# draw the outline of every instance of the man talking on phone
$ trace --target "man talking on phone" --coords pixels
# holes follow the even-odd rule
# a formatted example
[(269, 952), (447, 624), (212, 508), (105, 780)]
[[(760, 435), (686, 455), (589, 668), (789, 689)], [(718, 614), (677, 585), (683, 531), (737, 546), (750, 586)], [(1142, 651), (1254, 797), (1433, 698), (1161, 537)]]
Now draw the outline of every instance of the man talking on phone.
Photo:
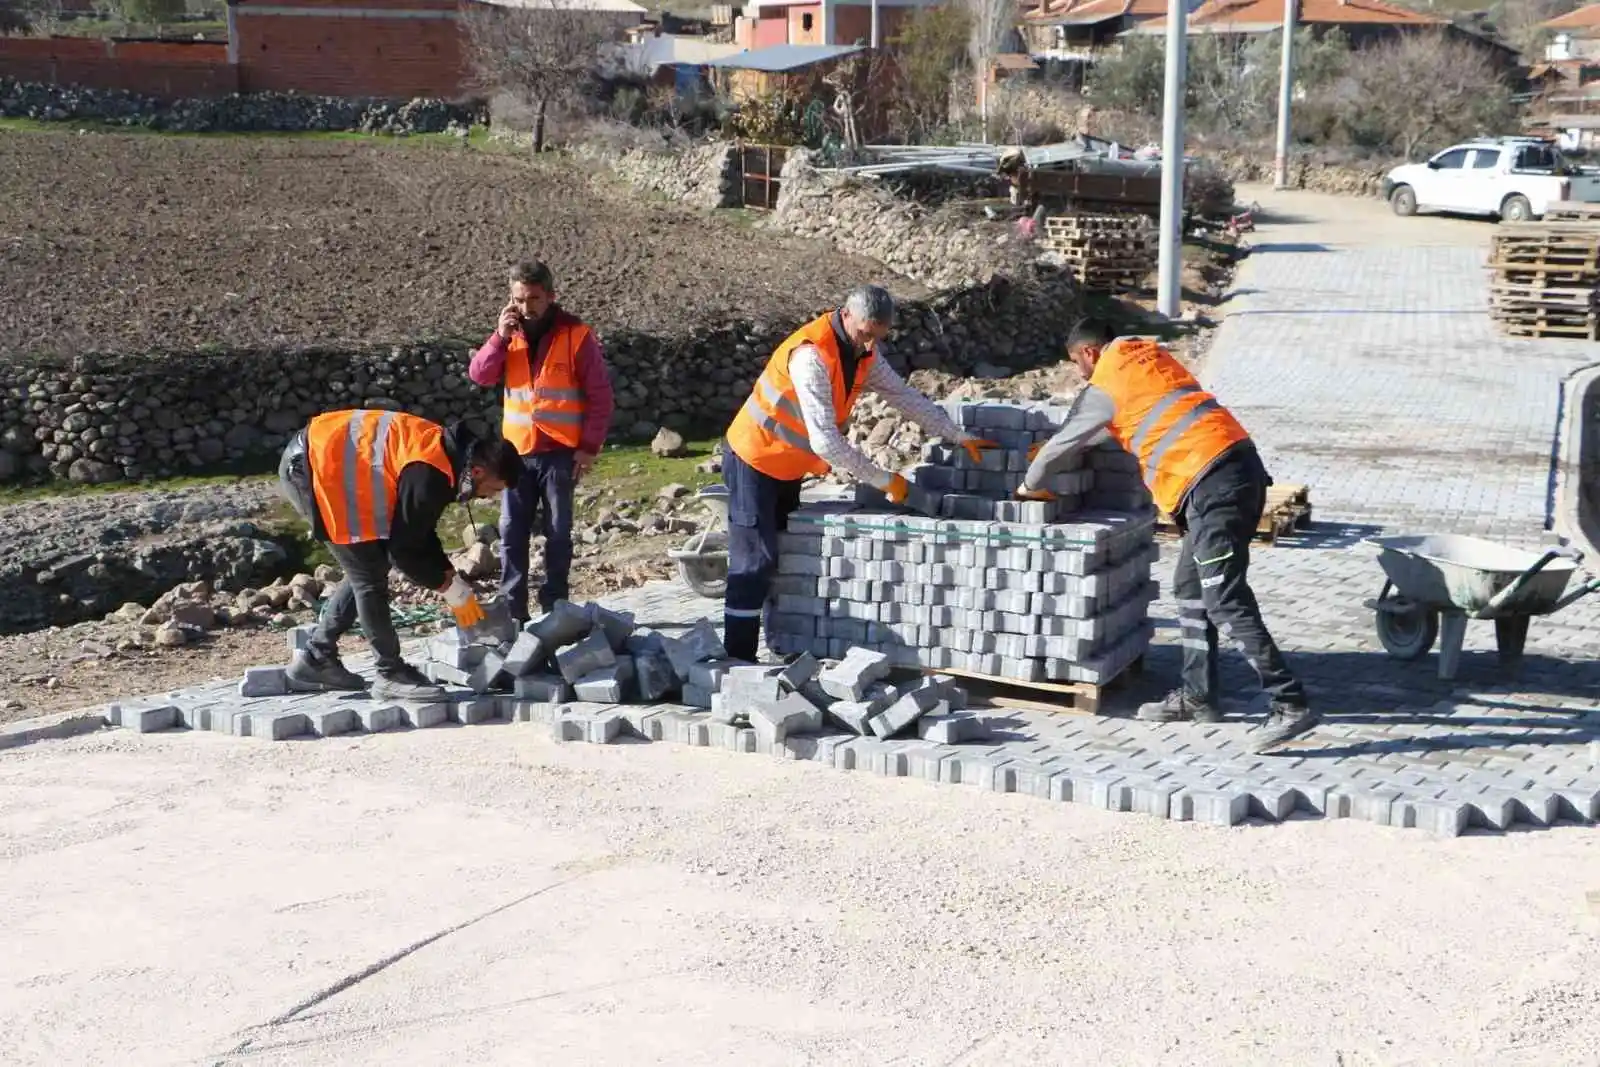
[(509, 298), (491, 335), (470, 361), (469, 378), (482, 387), (504, 386), (502, 433), (523, 457), (523, 476), (503, 493), (500, 533), (503, 596), (512, 615), (523, 623), (529, 618), (528, 576), (530, 541), (536, 521), (544, 538), (544, 581), (537, 598), (543, 611), (568, 595), (572, 554), (573, 488), (593, 465), (605, 441), (614, 407), (613, 392), (601, 347), (591, 328), (556, 304), (552, 270), (542, 262), (525, 261), (511, 268)]

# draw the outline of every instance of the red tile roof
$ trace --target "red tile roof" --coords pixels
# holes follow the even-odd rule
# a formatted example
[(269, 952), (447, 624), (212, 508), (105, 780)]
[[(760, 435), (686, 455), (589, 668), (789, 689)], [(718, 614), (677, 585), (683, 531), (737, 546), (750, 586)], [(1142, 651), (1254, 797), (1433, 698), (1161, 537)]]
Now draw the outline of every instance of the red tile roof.
[(1555, 31), (1590, 30), (1600, 28), (1600, 4), (1591, 4), (1545, 22), (1541, 24), (1542, 28)]
[[(1337, 25), (1367, 24), (1422, 27), (1448, 24), (1447, 19), (1421, 13), (1379, 0), (1299, 0), (1297, 20), (1302, 23)], [(1188, 16), (1188, 24), (1198, 29), (1209, 28), (1283, 26), (1283, 3), (1279, 0), (1208, 0)], [(1166, 19), (1144, 23), (1143, 29), (1153, 29)]]

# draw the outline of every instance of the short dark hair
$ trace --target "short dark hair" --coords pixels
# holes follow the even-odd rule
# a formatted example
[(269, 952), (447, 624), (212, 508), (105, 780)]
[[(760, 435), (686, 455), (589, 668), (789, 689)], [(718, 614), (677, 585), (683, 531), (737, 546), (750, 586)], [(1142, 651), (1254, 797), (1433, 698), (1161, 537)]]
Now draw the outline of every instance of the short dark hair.
[(519, 282), (531, 286), (536, 285), (549, 292), (554, 292), (553, 275), (548, 265), (538, 260), (526, 260), (516, 264), (511, 268), (509, 278), (511, 283)]
[(1111, 329), (1104, 323), (1086, 319), (1075, 325), (1070, 332), (1067, 341), (1068, 352), (1080, 346), (1103, 347), (1113, 339)]
[(515, 486), (520, 479), (523, 465), (520, 454), (512, 443), (502, 437), (488, 437), (473, 442), (468, 462), (484, 469), (508, 486)]

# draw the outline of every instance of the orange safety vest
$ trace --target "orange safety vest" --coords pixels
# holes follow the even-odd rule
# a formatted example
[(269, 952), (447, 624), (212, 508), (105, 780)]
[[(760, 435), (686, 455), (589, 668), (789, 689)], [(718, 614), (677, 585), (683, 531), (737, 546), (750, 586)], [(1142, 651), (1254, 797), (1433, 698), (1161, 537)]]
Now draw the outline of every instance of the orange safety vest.
[(1108, 432), (1122, 447), (1138, 458), (1144, 479), (1159, 509), (1174, 515), (1192, 483), (1223, 451), (1250, 437), (1238, 421), (1162, 345), (1143, 339), (1120, 339), (1105, 347), (1088, 383), (1109, 394), (1116, 410)]
[(778, 346), (726, 434), (729, 446), (747, 464), (762, 473), (782, 481), (797, 481), (808, 475), (824, 475), (831, 469), (812, 449), (789, 368), (790, 355), (801, 345), (815, 345), (830, 373), (835, 419), (842, 432), (860, 395), (876, 354), (870, 349), (858, 361), (854, 382), (846, 389), (838, 336), (832, 327), (832, 312), (822, 315), (794, 332)]
[(443, 426), (417, 416), (381, 409), (331, 411), (314, 417), (307, 428), (307, 452), (314, 496), (330, 543), (341, 545), (383, 540), (390, 536), (400, 472), (411, 463), (424, 462), (443, 472), (453, 483), (457, 477), (443, 443)]
[(535, 378), (532, 372), (533, 355), (522, 331), (515, 332), (509, 344), (505, 372), (502, 433), (524, 456), (532, 453), (541, 445), (553, 441), (570, 449), (579, 446), (585, 411), (585, 399), (576, 370), (578, 352), (590, 335), (590, 327), (570, 316), (559, 313), (542, 341), (546, 353)]

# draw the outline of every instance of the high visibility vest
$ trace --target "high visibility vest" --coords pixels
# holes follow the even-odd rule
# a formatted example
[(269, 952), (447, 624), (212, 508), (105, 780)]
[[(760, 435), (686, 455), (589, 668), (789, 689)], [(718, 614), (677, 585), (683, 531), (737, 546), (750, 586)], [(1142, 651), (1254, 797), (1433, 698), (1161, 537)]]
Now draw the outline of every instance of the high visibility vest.
[(307, 449), (313, 492), (330, 543), (344, 545), (389, 539), (400, 475), (407, 465), (420, 461), (435, 467), (454, 483), (456, 476), (443, 443), (443, 427), (423, 418), (401, 412), (369, 409), (326, 412), (312, 418), (307, 430)]
[(1105, 348), (1089, 381), (1111, 397), (1116, 411), (1108, 431), (1119, 444), (1139, 460), (1144, 481), (1160, 509), (1174, 515), (1193, 482), (1223, 451), (1250, 437), (1238, 421), (1168, 352), (1156, 342), (1138, 339), (1119, 339)]
[(559, 313), (542, 342), (546, 353), (535, 378), (532, 371), (533, 354), (522, 331), (514, 333), (508, 348), (505, 370), (502, 434), (525, 456), (551, 441), (572, 449), (579, 445), (585, 412), (585, 399), (576, 370), (578, 352), (590, 335), (589, 327), (573, 317)]
[(838, 427), (843, 431), (876, 357), (870, 349), (860, 358), (853, 382), (846, 386), (838, 336), (832, 326), (832, 313), (828, 313), (799, 328), (778, 346), (726, 434), (729, 446), (745, 463), (764, 474), (783, 481), (797, 481), (808, 475), (825, 475), (831, 468), (812, 449), (789, 369), (790, 355), (801, 345), (812, 345), (819, 351), (830, 376), (835, 417)]

